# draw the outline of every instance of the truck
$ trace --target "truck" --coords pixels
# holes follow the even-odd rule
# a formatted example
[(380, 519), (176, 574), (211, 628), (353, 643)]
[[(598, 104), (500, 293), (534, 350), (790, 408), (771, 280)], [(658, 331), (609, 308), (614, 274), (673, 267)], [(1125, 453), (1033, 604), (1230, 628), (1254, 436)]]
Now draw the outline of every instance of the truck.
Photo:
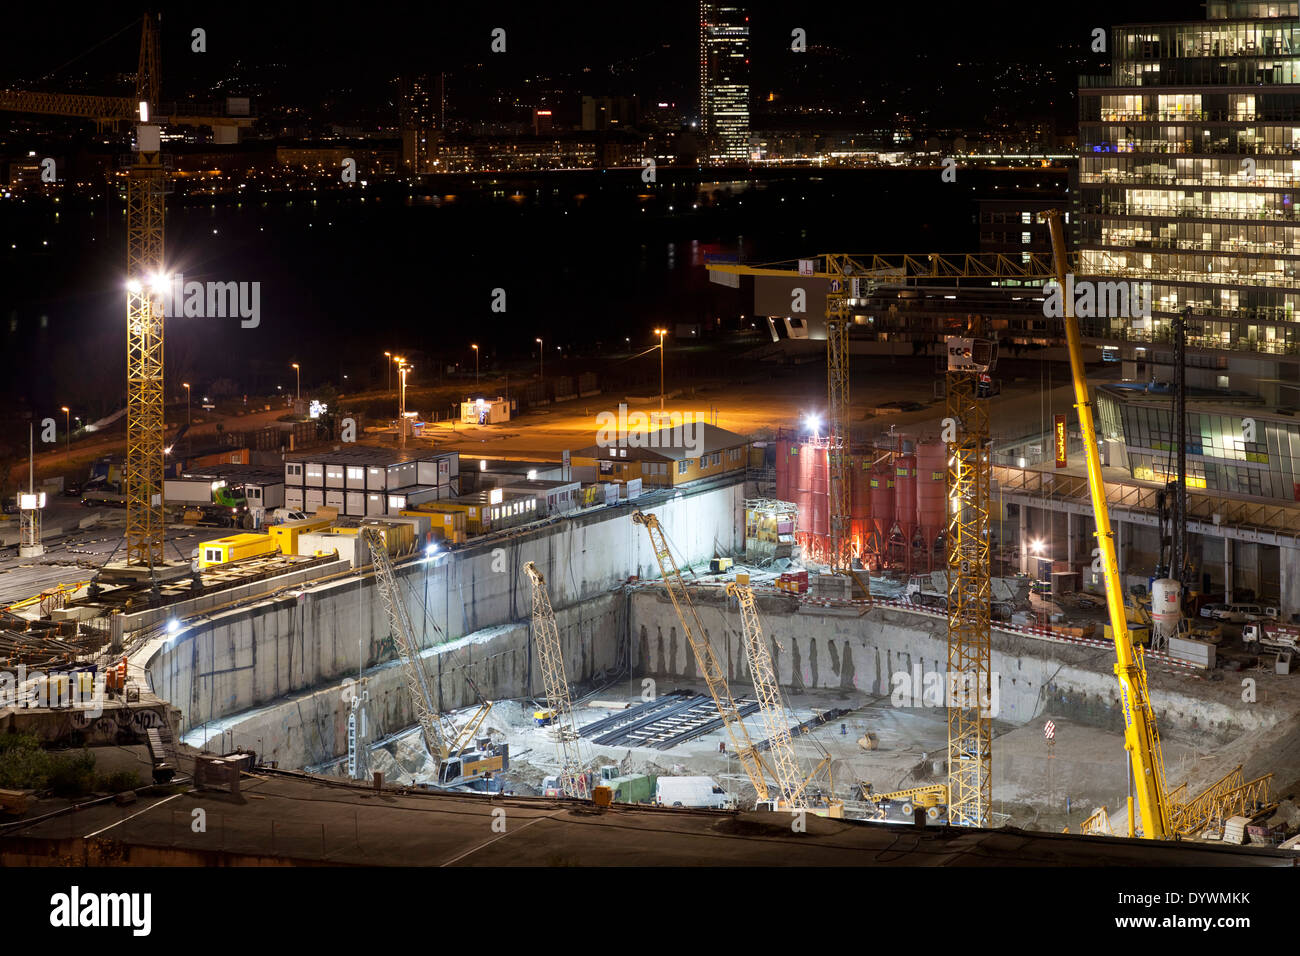
[(126, 499), (120, 485), (103, 477), (91, 479), (82, 489), (81, 504), (87, 507), (93, 507), (103, 505), (125, 507)]
[(174, 512), (183, 523), (194, 526), (219, 527), (240, 527), (250, 531), (253, 524), (242, 485), (229, 486), (225, 481), (208, 478), (181, 478), (164, 480), (164, 498), (168, 511)]
[(1282, 650), (1295, 650), (1300, 648), (1300, 625), (1286, 624), (1268, 621), (1260, 623), (1247, 623), (1242, 628), (1242, 641), (1248, 647), (1253, 645)]

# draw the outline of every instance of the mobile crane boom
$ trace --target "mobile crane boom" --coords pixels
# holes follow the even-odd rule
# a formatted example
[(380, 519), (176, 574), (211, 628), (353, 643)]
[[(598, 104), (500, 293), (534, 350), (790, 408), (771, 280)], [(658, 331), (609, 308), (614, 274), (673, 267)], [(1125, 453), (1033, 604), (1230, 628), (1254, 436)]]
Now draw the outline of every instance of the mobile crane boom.
[(553, 730), (561, 767), (559, 776), (561, 788), (567, 796), (585, 799), (589, 797), (587, 778), (583, 771), (578, 742), (579, 736), (573, 712), (558, 629), (545, 578), (532, 561), (523, 566), (532, 586), (532, 618), (534, 639), (542, 672), (548, 707), (555, 712)]
[[(1141, 815), (1143, 837), (1162, 840), (1172, 836), (1171, 814), (1165, 787), (1163, 761), (1154, 712), (1149, 699), (1146, 670), (1140, 648), (1136, 652), (1128, 633), (1128, 623), (1097, 445), (1091, 402), (1082, 358), (1081, 335), (1073, 304), (1065, 297), (1064, 324), (1096, 528), (1096, 532), (1117, 659), (1114, 670), (1120, 684), (1125, 727), (1125, 748), (1129, 751), (1134, 785)], [(1066, 289), (1066, 254), (1060, 210), (1049, 210), (1042, 214), (1050, 226), (1057, 282), (1062, 290)]]

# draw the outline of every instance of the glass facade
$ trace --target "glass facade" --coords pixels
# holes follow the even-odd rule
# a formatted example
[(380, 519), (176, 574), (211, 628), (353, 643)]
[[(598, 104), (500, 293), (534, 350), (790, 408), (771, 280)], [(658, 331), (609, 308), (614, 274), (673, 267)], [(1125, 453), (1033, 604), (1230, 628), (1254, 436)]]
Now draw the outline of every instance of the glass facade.
[(1121, 26), (1112, 31), (1112, 75), (1083, 78), (1080, 90), (1080, 155), (1077, 201), (1080, 272), (1092, 277), (1150, 280), (1155, 294), (1151, 318), (1083, 320), (1088, 337), (1140, 342), (1168, 341), (1170, 320), (1189, 306), (1193, 311), (1187, 339), (1190, 347), (1282, 355), (1300, 353), (1300, 220), (1295, 209), (1300, 197), (1300, 12), (1296, 0), (1253, 2), (1209, 1), (1205, 22)]
[[(1188, 487), (1272, 499), (1300, 502), (1300, 423), (1263, 418), (1253, 407), (1234, 411), (1220, 406), (1197, 408), (1197, 402), (1188, 401), (1186, 462)], [(1126, 450), (1129, 471), (1134, 479), (1163, 482), (1175, 479), (1177, 467), (1171, 401), (1144, 396), (1139, 401), (1103, 388), (1098, 390), (1097, 405), (1102, 437), (1122, 440)], [(1254, 421), (1254, 441), (1246, 441), (1245, 419)]]
[(715, 144), (714, 153), (721, 159), (743, 161), (749, 159), (749, 79), (748, 56), (749, 27), (744, 8), (735, 5), (701, 1), (700, 8), (700, 88), (702, 133)]

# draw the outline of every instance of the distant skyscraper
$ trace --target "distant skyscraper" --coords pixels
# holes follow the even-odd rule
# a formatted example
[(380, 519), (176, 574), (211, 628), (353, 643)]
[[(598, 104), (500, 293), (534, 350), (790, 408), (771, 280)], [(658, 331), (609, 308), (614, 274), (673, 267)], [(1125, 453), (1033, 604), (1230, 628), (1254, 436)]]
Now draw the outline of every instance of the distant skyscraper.
[(702, 0), (700, 7), (700, 98), (701, 132), (711, 145), (710, 153), (733, 160), (746, 160), (749, 155), (749, 79), (748, 56), (749, 25), (744, 8), (736, 5)]
[(424, 173), (431, 170), (439, 131), (443, 128), (445, 107), (444, 88), (444, 74), (399, 77), (399, 120), (402, 138), (402, 165), (405, 170), (416, 173)]

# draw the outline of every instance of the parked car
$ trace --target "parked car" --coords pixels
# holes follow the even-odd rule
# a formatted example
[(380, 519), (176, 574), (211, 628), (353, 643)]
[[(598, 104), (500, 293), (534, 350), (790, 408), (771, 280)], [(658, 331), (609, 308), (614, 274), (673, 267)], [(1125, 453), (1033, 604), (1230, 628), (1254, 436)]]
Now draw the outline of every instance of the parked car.
[(1199, 613), (1201, 617), (1210, 618), (1218, 618), (1219, 613), (1227, 609), (1229, 605), (1222, 603), (1208, 603), (1202, 606)]
[(1217, 613), (1216, 619), (1235, 624), (1242, 624), (1261, 620), (1266, 616), (1263, 607), (1257, 604), (1232, 604)]

